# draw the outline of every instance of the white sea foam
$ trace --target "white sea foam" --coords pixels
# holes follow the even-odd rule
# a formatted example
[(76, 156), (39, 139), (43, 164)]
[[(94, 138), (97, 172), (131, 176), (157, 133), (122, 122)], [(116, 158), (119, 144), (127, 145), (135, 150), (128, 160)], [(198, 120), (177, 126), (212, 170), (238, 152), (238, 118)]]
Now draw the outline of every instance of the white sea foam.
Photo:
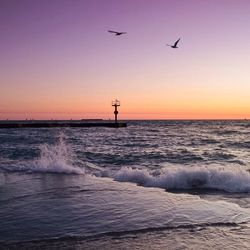
[(33, 161), (29, 169), (29, 172), (38, 172), (55, 173), (78, 174), (85, 174), (85, 172), (84, 168), (81, 168), (73, 165), (73, 153), (71, 149), (68, 145), (65, 144), (64, 139), (62, 134), (59, 138), (59, 142), (58, 143), (54, 145), (44, 144), (40, 146), (40, 157)]
[(186, 166), (172, 166), (164, 169), (157, 173), (155, 172), (149, 172), (148, 170), (134, 169), (130, 167), (125, 167), (118, 171), (114, 178), (116, 181), (125, 182), (132, 182), (142, 186), (149, 187), (157, 187), (167, 189), (211, 189), (215, 189), (230, 192), (250, 192), (250, 173), (245, 169), (237, 167), (233, 167), (209, 166), (192, 166), (194, 167)]

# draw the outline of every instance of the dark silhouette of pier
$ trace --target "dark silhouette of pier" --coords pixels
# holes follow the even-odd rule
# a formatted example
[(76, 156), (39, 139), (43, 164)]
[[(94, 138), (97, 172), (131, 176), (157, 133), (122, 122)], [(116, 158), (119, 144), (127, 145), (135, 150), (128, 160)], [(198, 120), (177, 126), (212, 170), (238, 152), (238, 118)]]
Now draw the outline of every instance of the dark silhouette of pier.
[(0, 129), (3, 128), (43, 128), (64, 127), (101, 127), (118, 128), (125, 127), (128, 125), (124, 122), (118, 122), (118, 117), (117, 119), (118, 111), (117, 109), (119, 105), (120, 107), (120, 101), (116, 100), (112, 102), (112, 106), (114, 106), (115, 110), (114, 112), (115, 118), (114, 122), (107, 121), (100, 119), (92, 119), (70, 120), (19, 120), (14, 120), (12, 121), (8, 120), (4, 121), (0, 121)]
[(96, 122), (88, 121), (75, 120), (65, 121), (55, 121), (57, 120), (49, 121), (45, 121), (35, 120), (29, 121), (25, 120), (21, 120), (19, 121), (0, 121), (0, 128), (44, 128), (65, 127), (103, 127), (118, 128), (125, 127), (128, 125), (124, 122), (116, 122), (104, 121), (100, 122), (94, 121)]

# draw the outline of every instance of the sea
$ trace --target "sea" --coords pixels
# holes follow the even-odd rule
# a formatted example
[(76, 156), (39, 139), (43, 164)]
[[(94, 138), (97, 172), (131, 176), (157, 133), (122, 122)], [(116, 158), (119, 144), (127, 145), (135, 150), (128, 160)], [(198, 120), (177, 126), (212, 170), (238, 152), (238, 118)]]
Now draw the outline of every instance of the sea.
[(127, 121), (127, 128), (24, 128), (0, 129), (0, 249), (212, 249), (250, 249), (250, 120), (171, 120), (155, 121), (145, 120), (143, 121)]

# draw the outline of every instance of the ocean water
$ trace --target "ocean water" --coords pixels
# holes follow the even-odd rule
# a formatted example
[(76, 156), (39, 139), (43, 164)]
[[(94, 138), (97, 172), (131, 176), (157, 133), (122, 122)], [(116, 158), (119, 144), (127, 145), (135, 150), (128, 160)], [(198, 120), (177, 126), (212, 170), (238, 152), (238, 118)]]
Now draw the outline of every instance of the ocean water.
[(0, 129), (0, 249), (213, 249), (250, 249), (250, 122), (246, 120), (240, 121), (129, 121), (127, 128), (90, 128)]

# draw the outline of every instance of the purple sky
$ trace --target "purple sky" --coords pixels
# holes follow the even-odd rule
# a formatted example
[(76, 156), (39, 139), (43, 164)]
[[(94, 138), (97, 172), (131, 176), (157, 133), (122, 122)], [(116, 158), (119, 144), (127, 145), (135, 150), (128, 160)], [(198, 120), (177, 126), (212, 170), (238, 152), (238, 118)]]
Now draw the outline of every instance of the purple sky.
[[(94, 116), (108, 117), (112, 110), (110, 103), (112, 99), (119, 98), (122, 102), (123, 117), (134, 118), (138, 117), (153, 118), (220, 118), (250, 117), (250, 77), (249, 73), (250, 57), (250, 1), (242, 0), (123, 0), (0, 0), (0, 32), (1, 36), (0, 49), (0, 119), (13, 118), (88, 117)], [(116, 37), (107, 33), (108, 29), (127, 31), (127, 35)], [(180, 49), (174, 50), (164, 45), (167, 43), (172, 43), (180, 37)]]

